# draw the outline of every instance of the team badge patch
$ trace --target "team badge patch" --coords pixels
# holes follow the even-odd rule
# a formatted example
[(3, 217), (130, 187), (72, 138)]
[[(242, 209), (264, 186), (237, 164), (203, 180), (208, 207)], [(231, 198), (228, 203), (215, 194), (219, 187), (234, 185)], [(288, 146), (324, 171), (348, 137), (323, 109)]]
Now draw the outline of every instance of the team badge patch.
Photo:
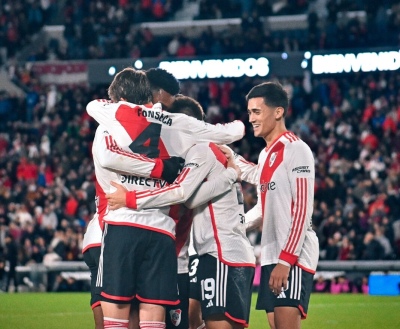
[(272, 166), (275, 161), (277, 156), (277, 152), (275, 152), (271, 154), (269, 161), (269, 167), (273, 167)]
[(175, 326), (179, 326), (179, 325), (181, 321), (181, 316), (182, 310), (180, 309), (176, 309), (174, 310), (170, 310), (169, 312), (172, 324)]

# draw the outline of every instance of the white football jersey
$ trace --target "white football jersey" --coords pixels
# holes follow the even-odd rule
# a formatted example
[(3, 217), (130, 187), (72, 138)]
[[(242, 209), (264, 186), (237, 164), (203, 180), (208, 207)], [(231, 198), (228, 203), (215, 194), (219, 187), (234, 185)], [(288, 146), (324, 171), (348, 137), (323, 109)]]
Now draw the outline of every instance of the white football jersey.
[[(152, 158), (166, 159), (172, 156), (179, 156), (184, 158), (190, 147), (197, 143), (207, 141), (213, 141), (217, 143), (231, 143), (243, 137), (244, 131), (244, 125), (240, 120), (224, 125), (211, 125), (186, 115), (162, 111), (161, 104), (157, 103), (153, 107), (141, 106), (125, 102), (112, 103), (105, 100), (94, 100), (87, 105), (87, 112), (111, 134), (121, 149), (125, 152), (129, 151)], [(106, 211), (104, 219), (107, 223), (119, 225), (131, 225), (157, 231), (168, 235), (174, 238), (175, 234), (175, 222), (172, 215), (176, 210), (169, 206), (155, 205), (152, 209), (132, 210), (125, 207), (112, 211)], [(121, 172), (114, 181), (123, 185), (129, 190), (141, 191), (163, 187), (168, 185), (164, 180), (147, 178)], [(114, 187), (108, 187), (109, 192), (113, 191)]]
[[(243, 197), (240, 184), (236, 183), (232, 185), (232, 180), (230, 189), (222, 188), (225, 192), (218, 196), (210, 199), (213, 192), (209, 193), (208, 202), (190, 200), (186, 204), (193, 208), (193, 245), (198, 255), (209, 254), (217, 258), (222, 262), (231, 266), (255, 266), (255, 258), (253, 249), (246, 235), (246, 229), (244, 219)], [(167, 205), (188, 200), (195, 192), (200, 184), (205, 180), (221, 185), (225, 184), (225, 175), (233, 175), (235, 181), (236, 173), (233, 169), (226, 171), (227, 159), (214, 143), (202, 143), (192, 147), (187, 154), (184, 169), (173, 184), (157, 190), (149, 191), (139, 191), (135, 193), (137, 209), (149, 208), (159, 205)]]
[(261, 256), (261, 265), (275, 264), (279, 262), (288, 265), (297, 264), (312, 273), (316, 271), (319, 253), (319, 246), (318, 239), (312, 228), (312, 219), (314, 192), (315, 169), (313, 155), (308, 145), (291, 132), (285, 132), (266, 148), (262, 150), (259, 156), (258, 173), (258, 201), (256, 206), (246, 213), (246, 222), (248, 227), (256, 227), (262, 223)]
[(92, 151), (96, 180), (96, 213), (88, 225), (84, 235), (82, 253), (92, 247), (97, 247), (101, 245), (102, 232), (104, 217), (108, 212), (107, 201), (105, 197), (105, 193), (110, 193), (110, 182), (125, 179), (124, 177), (133, 177), (135, 174), (136, 179), (154, 184), (154, 180), (161, 183), (161, 180), (155, 180), (148, 178), (152, 173), (157, 161), (138, 154), (133, 154), (130, 150), (126, 151), (122, 150), (116, 143), (112, 137), (104, 127), (99, 125), (96, 131), (92, 147)]

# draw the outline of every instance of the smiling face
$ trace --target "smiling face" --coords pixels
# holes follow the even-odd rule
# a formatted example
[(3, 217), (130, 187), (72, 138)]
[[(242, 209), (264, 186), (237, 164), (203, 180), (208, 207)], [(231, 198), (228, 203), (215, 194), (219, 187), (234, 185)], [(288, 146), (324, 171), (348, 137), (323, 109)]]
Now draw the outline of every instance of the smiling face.
[(285, 130), (283, 122), (283, 111), (284, 111), (282, 107), (271, 107), (265, 104), (263, 97), (256, 97), (248, 99), (248, 107), (249, 121), (253, 127), (255, 137), (262, 137), (267, 143), (271, 141), (281, 133)]

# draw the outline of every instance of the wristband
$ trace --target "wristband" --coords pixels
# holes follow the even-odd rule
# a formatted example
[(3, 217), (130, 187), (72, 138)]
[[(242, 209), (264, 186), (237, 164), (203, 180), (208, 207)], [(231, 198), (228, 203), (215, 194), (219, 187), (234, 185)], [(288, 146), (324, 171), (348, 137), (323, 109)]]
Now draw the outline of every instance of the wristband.
[(137, 209), (136, 196), (136, 191), (128, 191), (126, 194), (125, 199), (126, 203), (126, 207), (130, 208), (131, 209)]

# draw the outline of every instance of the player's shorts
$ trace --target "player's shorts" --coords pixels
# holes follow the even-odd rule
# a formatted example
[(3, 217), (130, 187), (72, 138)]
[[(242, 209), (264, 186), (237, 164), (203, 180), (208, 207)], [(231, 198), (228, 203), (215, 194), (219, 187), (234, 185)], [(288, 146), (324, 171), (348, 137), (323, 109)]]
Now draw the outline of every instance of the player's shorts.
[(275, 296), (269, 287), (269, 281), (271, 273), (276, 264), (266, 265), (261, 267), (261, 278), (257, 302), (256, 309), (261, 310), (266, 310), (267, 313), (274, 312), (274, 307), (286, 306), (298, 308), (301, 313), (301, 317), (305, 319), (307, 315), (308, 306), (313, 284), (313, 277), (314, 275), (306, 271), (295, 265), (291, 267), (288, 280), (288, 285), (287, 289), (282, 291), (279, 296)]
[(102, 287), (101, 295), (109, 302), (118, 303), (130, 303), (135, 297), (141, 302), (163, 305), (175, 305), (179, 302), (177, 287), (177, 259), (174, 239), (162, 233), (135, 227), (105, 224), (102, 249), (97, 285)]
[(200, 287), (200, 283), (197, 278), (197, 273), (199, 261), (198, 255), (196, 254), (189, 257), (189, 298), (198, 300), (199, 301), (201, 300)]
[(189, 321), (188, 317), (189, 311), (189, 277), (188, 273), (178, 274), (178, 284), (179, 304), (175, 306), (166, 306), (166, 329), (185, 329), (189, 328)]
[(237, 267), (229, 266), (221, 262), (216, 258), (207, 254), (199, 256), (199, 261), (197, 273), (197, 279), (200, 284), (200, 300), (203, 319), (206, 320), (209, 316), (217, 314), (223, 314), (231, 320), (246, 327), (248, 326), (250, 311), (252, 292), (252, 286), (254, 274), (254, 267)]
[(83, 255), (83, 258), (88, 267), (89, 267), (91, 280), (91, 297), (90, 304), (92, 309), (98, 306), (100, 306), (101, 296), (100, 297), (101, 289), (98, 287), (96, 287), (96, 283), (99, 261), (101, 251), (101, 247), (93, 247), (86, 250)]

